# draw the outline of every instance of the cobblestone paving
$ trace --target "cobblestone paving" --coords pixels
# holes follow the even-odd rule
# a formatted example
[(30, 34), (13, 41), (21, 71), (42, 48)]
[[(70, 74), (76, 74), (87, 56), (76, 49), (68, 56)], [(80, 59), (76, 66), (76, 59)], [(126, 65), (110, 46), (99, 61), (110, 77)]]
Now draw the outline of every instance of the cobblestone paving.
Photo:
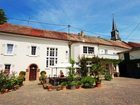
[(118, 77), (120, 78), (116, 78), (112, 81), (104, 81), (102, 85), (103, 86), (99, 88), (87, 89), (72, 90), (52, 91), (48, 91), (43, 89), (41, 85), (36, 85), (39, 83), (37, 82), (25, 82), (25, 85), (19, 89), (18, 90), (3, 94), (0, 94), (0, 105), (140, 105), (140, 79), (122, 78)]

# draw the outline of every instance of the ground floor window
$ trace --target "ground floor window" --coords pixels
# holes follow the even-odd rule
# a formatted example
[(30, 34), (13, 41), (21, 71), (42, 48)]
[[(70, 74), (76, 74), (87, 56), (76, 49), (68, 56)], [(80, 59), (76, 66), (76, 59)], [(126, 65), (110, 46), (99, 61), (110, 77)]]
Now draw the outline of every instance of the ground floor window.
[(4, 72), (7, 74), (11, 73), (10, 72), (11, 64), (5, 64), (5, 67)]
[(51, 48), (47, 47), (47, 51), (46, 56), (47, 54), (46, 61), (46, 67), (53, 66), (56, 64), (57, 64), (58, 60), (57, 56), (58, 54), (58, 49), (56, 48)]

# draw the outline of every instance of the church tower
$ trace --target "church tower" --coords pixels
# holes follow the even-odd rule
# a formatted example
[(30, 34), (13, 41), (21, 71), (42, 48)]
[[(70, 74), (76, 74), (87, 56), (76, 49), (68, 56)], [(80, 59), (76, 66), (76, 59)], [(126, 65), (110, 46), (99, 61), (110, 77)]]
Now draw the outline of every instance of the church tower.
[(112, 25), (111, 38), (111, 40), (117, 41), (115, 40), (121, 40), (119, 36), (119, 32), (115, 23), (114, 18), (113, 16)]

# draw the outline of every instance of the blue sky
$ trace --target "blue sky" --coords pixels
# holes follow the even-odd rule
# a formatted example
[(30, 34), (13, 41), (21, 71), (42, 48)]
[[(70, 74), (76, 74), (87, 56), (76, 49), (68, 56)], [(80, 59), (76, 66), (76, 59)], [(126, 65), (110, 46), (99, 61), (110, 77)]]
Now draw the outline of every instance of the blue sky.
[(85, 34), (87, 35), (94, 36), (98, 36), (109, 39), (112, 26), (112, 14), (114, 14), (117, 27), (120, 32), (120, 36), (122, 40), (129, 41), (133, 41), (140, 42), (140, 0), (25, 0), (0, 0), (0, 8), (4, 9), (8, 18), (9, 18), (9, 22), (15, 24), (25, 25), (48, 30), (65, 31), (67, 31), (67, 26), (59, 26), (43, 24), (29, 22), (14, 20), (10, 18), (13, 18), (29, 20), (31, 20), (49, 23), (60, 24), (68, 25), (69, 24), (71, 25), (70, 32), (74, 33), (78, 33), (81, 29), (85, 30)]

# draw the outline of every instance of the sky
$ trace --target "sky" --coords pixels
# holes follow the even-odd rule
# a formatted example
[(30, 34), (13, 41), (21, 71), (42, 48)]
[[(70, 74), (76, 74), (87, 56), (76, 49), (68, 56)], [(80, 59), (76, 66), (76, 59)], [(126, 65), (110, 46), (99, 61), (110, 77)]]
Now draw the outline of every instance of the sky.
[[(5, 12), (9, 23), (23, 25), (41, 29), (59, 31), (63, 31), (67, 32), (68, 30), (68, 25), (70, 25), (70, 32), (73, 33), (79, 33), (82, 29), (86, 35), (93, 36), (99, 36), (103, 38), (110, 39), (110, 33), (112, 29), (112, 19), (113, 15), (111, 14), (114, 14), (115, 21), (120, 34), (120, 36), (123, 41), (127, 41), (140, 42), (140, 0), (25, 0), (0, 0), (0, 8), (2, 8)], [(29, 20), (27, 21), (20, 21), (22, 20)], [(39, 23), (36, 22), (42, 22), (43, 24)], [(44, 24), (45, 23), (51, 23), (49, 24)], [(30, 22), (32, 21), (37, 21), (35, 22)], [(16, 19), (20, 19), (21, 20), (16, 20)]]

